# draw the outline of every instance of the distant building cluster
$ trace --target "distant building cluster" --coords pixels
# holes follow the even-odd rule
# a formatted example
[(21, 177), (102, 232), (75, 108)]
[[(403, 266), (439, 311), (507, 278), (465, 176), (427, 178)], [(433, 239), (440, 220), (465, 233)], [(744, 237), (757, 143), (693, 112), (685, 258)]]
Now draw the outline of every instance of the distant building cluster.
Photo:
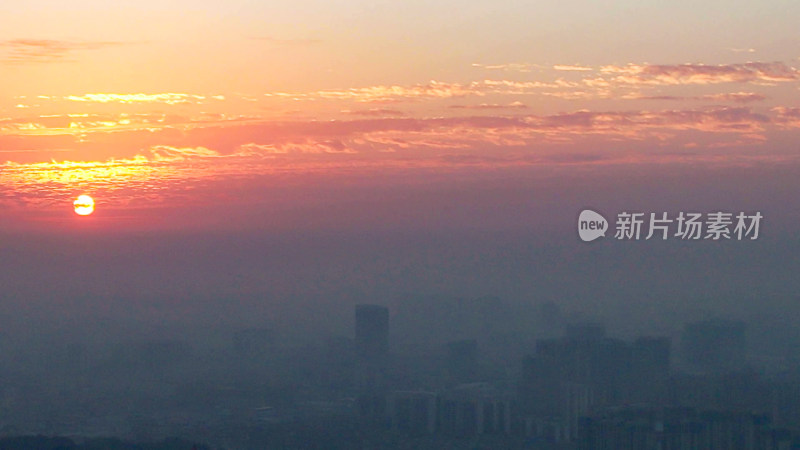
[[(478, 342), (472, 338), (447, 343), (444, 362), (444, 381), (438, 389), (393, 389), (389, 341), (389, 309), (374, 305), (358, 305), (355, 311), (355, 344), (357, 356), (358, 415), (368, 424), (408, 435), (435, 435), (459, 437), (490, 435), (518, 436), (536, 442), (556, 444), (579, 450), (616, 450), (655, 449), (662, 450), (705, 449), (770, 450), (789, 449), (797, 437), (789, 429), (776, 426), (768, 410), (779, 403), (764, 400), (775, 399), (776, 391), (757, 394), (758, 384), (748, 379), (744, 390), (733, 386), (745, 376), (746, 356), (745, 324), (739, 322), (712, 320), (686, 324), (681, 340), (682, 373), (673, 370), (672, 341), (666, 336), (641, 336), (630, 342), (608, 337), (602, 323), (586, 322), (566, 325), (563, 337), (537, 340), (534, 353), (522, 360), (522, 369), (517, 382), (510, 385), (483, 379), (479, 369)], [(715, 388), (719, 396), (707, 397)]]
[[(0, 371), (4, 384), (0, 390), (0, 438), (21, 435), (114, 436), (135, 441), (151, 441), (173, 436), (210, 444), (216, 448), (354, 448), (412, 448), (416, 449), (473, 448), (548, 450), (800, 450), (800, 366), (767, 374), (750, 367), (754, 356), (748, 352), (747, 327), (743, 322), (717, 319), (688, 322), (676, 336), (613, 336), (600, 321), (565, 320), (556, 306), (548, 303), (535, 315), (520, 318), (493, 299), (460, 302), (460, 308), (442, 308), (443, 315), (428, 317), (411, 333), (402, 315), (382, 305), (355, 304), (352, 327), (323, 340), (300, 331), (291, 336), (263, 326), (225, 331), (211, 350), (202, 351), (178, 339), (152, 339), (108, 344), (101, 352), (69, 342), (42, 357), (40, 367), (28, 365), (25, 372)], [(458, 327), (427, 337), (424, 330), (436, 329), (450, 313)], [(20, 362), (8, 347), (0, 355), (8, 368)], [(516, 319), (519, 326), (514, 330), (507, 324)]]
[(672, 450), (697, 449), (778, 450), (793, 448), (791, 433), (785, 429), (774, 429), (767, 415), (733, 411), (698, 411), (692, 408), (671, 408), (647, 409), (632, 408), (606, 411), (593, 417), (581, 418), (580, 433), (577, 440), (577, 450), (630, 450), (649, 449)]
[(520, 410), (524, 415), (537, 423), (536, 430), (548, 429), (547, 433), (555, 440), (573, 441), (577, 436), (579, 419), (597, 410), (618, 405), (641, 404), (661, 404), (666, 400), (670, 361), (670, 340), (666, 338), (641, 337), (631, 344), (605, 336), (605, 330), (600, 324), (587, 324), (579, 326), (569, 326), (565, 337), (538, 341), (535, 355), (525, 359), (519, 390)]

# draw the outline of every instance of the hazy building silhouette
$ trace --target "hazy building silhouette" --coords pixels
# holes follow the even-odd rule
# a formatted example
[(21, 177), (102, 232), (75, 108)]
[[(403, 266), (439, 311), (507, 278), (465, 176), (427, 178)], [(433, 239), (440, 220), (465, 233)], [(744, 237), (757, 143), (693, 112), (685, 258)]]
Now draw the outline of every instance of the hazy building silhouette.
[(624, 408), (581, 419), (581, 423), (577, 445), (578, 450), (660, 449), (665, 450), (704, 449), (771, 450), (791, 449), (791, 433), (787, 430), (773, 428), (767, 416), (745, 412), (723, 411), (701, 411), (691, 408), (666, 408), (652, 409)]
[(437, 430), (445, 435), (456, 436), (469, 436), (485, 434), (506, 434), (510, 432), (511, 426), (511, 396), (500, 391), (485, 383), (472, 383), (459, 386), (440, 394), (437, 404)]
[[(526, 389), (532, 389), (530, 400), (536, 405), (533, 412), (546, 415), (563, 415), (564, 401), (564, 383), (575, 383), (590, 386), (592, 391), (593, 403), (597, 405), (608, 405), (617, 404), (621, 397), (621, 390), (625, 383), (622, 374), (627, 374), (630, 367), (631, 350), (629, 345), (619, 340), (606, 338), (590, 339), (566, 338), (539, 340), (536, 344), (535, 356), (526, 360), (523, 372), (523, 383)], [(592, 337), (601, 336), (593, 333)]]
[(522, 414), (538, 429), (542, 429), (541, 423), (558, 424), (556, 434), (570, 440), (576, 437), (580, 417), (605, 408), (631, 404), (662, 405), (668, 397), (670, 342), (668, 338), (640, 338), (632, 344), (620, 340), (607, 338), (601, 324), (588, 324), (569, 328), (565, 338), (537, 340), (535, 355), (523, 361), (523, 374), (519, 387), (519, 394)]
[(669, 387), (671, 356), (671, 339), (666, 337), (638, 337), (631, 346), (630, 378), (629, 378), (627, 403), (636, 404), (662, 405), (666, 403), (669, 397)]
[(384, 358), (388, 355), (389, 347), (389, 311), (387, 307), (378, 305), (364, 304), (360, 304), (355, 307), (355, 341), (357, 357), (365, 361), (373, 361)]
[(396, 431), (407, 434), (430, 434), (436, 432), (437, 395), (433, 392), (417, 391), (395, 391), (388, 398), (388, 402), (387, 407), (391, 428)]
[(741, 370), (745, 367), (746, 359), (746, 327), (743, 322), (722, 320), (705, 320), (705, 321), (690, 323), (685, 326), (681, 340), (684, 359), (690, 370), (703, 373), (721, 373)]
[(721, 409), (751, 411), (770, 414), (775, 418), (780, 418), (780, 414), (776, 407), (774, 385), (769, 381), (761, 377), (756, 371), (749, 370), (715, 374), (675, 374), (670, 380), (670, 399), (673, 404), (705, 409)]
[(385, 306), (365, 304), (355, 306), (355, 349), (356, 353), (355, 384), (358, 390), (357, 405), (358, 411), (362, 419), (377, 425), (384, 425), (389, 420), (387, 406), (388, 385), (389, 311)]
[(184, 341), (164, 339), (125, 343), (116, 345), (112, 351), (110, 364), (118, 369), (127, 370), (139, 369), (162, 370), (188, 359), (192, 353), (192, 347)]
[(249, 328), (237, 331), (233, 335), (233, 346), (234, 350), (238, 356), (248, 358), (265, 358), (274, 352), (275, 342), (275, 333), (270, 328)]
[(582, 341), (598, 341), (604, 339), (606, 336), (605, 326), (601, 323), (597, 322), (580, 322), (566, 325), (565, 336), (567, 338)]
[(560, 335), (564, 329), (564, 316), (559, 306), (555, 303), (551, 301), (538, 304), (538, 316), (537, 327), (542, 334), (547, 337), (552, 337)]
[(478, 357), (478, 350), (477, 341), (473, 339), (456, 341), (447, 343), (447, 355), (446, 364), (449, 380), (454, 383), (459, 384), (475, 381), (477, 373)]

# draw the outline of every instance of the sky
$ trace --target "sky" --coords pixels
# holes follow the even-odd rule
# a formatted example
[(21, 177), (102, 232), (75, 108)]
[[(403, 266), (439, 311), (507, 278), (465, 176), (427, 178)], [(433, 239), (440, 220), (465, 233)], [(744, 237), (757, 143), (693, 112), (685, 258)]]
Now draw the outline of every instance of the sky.
[[(65, 314), (218, 319), (221, 315), (242, 323), (277, 314), (279, 304), (353, 303), (414, 295), (499, 295), (520, 300), (547, 299), (597, 314), (613, 310), (619, 318), (632, 311), (666, 328), (698, 311), (752, 315), (753, 297), (774, 296), (767, 317), (793, 305), (797, 285), (789, 275), (796, 270), (800, 117), (800, 39), (796, 34), (797, 1), (488, 1), (175, 1), (32, 1), (0, 4), (0, 248), (8, 313), (57, 319)], [(762, 212), (765, 218), (758, 242), (578, 242), (574, 219), (587, 206), (611, 216), (625, 210)], [(97, 208), (91, 216), (77, 217), (71, 204), (80, 193), (93, 196)]]

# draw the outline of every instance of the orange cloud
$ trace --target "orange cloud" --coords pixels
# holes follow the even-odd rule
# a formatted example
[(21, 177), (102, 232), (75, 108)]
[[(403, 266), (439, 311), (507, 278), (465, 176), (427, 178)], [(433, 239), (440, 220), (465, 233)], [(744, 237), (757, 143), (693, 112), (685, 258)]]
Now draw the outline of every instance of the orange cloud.
[(525, 63), (518, 63), (496, 64), (490, 65), (477, 63), (473, 63), (471, 66), (488, 70), (498, 70), (518, 72), (526, 73), (531, 72), (533, 69), (541, 67), (535, 64)]
[(796, 69), (779, 62), (767, 63), (755, 62), (740, 64), (715, 65), (693, 64), (671, 65), (651, 65), (629, 64), (625, 66), (605, 66), (600, 69), (601, 73), (613, 75), (613, 82), (624, 84), (665, 85), (707, 84), (739, 82), (744, 83), (769, 84), (779, 82), (795, 81), (800, 79), (800, 72)]
[(245, 156), (283, 155), (296, 154), (353, 154), (358, 153), (348, 141), (339, 139), (326, 139), (300, 139), (293, 141), (265, 144), (249, 143), (239, 146), (235, 154)]
[[(579, 111), (550, 115), (480, 116), (423, 118), (380, 118), (344, 121), (317, 121), (234, 123), (224, 126), (214, 123), (181, 130), (166, 127), (152, 131), (124, 130), (114, 133), (89, 132), (79, 140), (54, 141), (52, 136), (0, 136), (0, 148), (16, 150), (3, 155), (25, 161), (42, 156), (36, 149), (67, 148), (74, 150), (71, 160), (61, 161), (8, 162), (0, 165), (0, 184), (22, 201), (46, 206), (61, 204), (78, 190), (97, 192), (99, 198), (149, 199), (153, 196), (180, 198), (187, 189), (227, 177), (260, 177), (267, 174), (367, 169), (371, 171), (418, 167), (454, 168), (458, 167), (545, 164), (601, 164), (613, 161), (631, 163), (657, 158), (659, 148), (695, 146), (707, 149), (740, 146), (739, 154), (767, 139), (770, 129), (800, 127), (800, 108), (776, 108), (766, 115), (744, 108), (717, 108), (647, 111)], [(101, 155), (100, 151), (110, 148), (118, 153), (104, 160), (80, 159)], [(31, 149), (25, 158), (15, 153)], [(704, 152), (698, 152), (696, 158), (703, 158)]]
[(3, 61), (11, 63), (38, 63), (66, 61), (68, 56), (74, 52), (88, 50), (95, 50), (129, 44), (124, 42), (102, 41), (90, 42), (61, 40), (39, 39), (12, 39), (10, 40), (0, 41), (0, 49), (3, 49), (5, 54)]
[(225, 100), (225, 96), (217, 95), (208, 97), (200, 95), (181, 93), (168, 93), (146, 94), (142, 93), (130, 94), (102, 93), (90, 93), (80, 96), (71, 96), (65, 97), (66, 100), (78, 102), (111, 103), (158, 103), (173, 104), (198, 103), (206, 99)]
[(393, 85), (389, 86), (376, 86), (338, 90), (328, 90), (318, 91), (309, 95), (327, 99), (348, 99), (365, 102), (399, 99), (442, 98), (447, 98), (471, 95), (483, 95), (479, 83), (464, 84), (440, 82), (435, 80), (425, 84), (406, 86)]
[(554, 70), (563, 71), (591, 71), (594, 70), (590, 67), (583, 66), (577, 65), (565, 65), (561, 64), (563, 65), (557, 65), (553, 66)]
[(553, 89), (579, 86), (579, 83), (562, 80), (556, 80), (552, 82), (499, 80), (491, 80), (487, 79), (468, 83), (451, 83), (432, 80), (428, 83), (411, 85), (380, 85), (356, 88), (323, 90), (307, 93), (276, 92), (263, 94), (268, 97), (290, 98), (299, 100), (306, 99), (350, 100), (358, 102), (390, 102), (412, 100), (439, 99), (445, 99), (470, 96), (485, 96), (490, 94), (507, 95), (524, 95), (536, 93), (544, 89)]
[[(81, 133), (67, 134), (69, 130), (57, 129), (48, 134), (42, 133), (0, 135), (0, 148), (23, 150), (45, 150), (49, 148), (74, 148), (84, 155), (111, 155), (122, 158), (141, 154), (140, 148), (151, 149), (147, 156), (150, 161), (183, 160), (224, 156), (245, 156), (275, 154), (368, 154), (385, 151), (400, 151), (418, 146), (437, 148), (479, 147), (484, 143), (495, 145), (524, 145), (541, 141), (575, 142), (589, 135), (612, 138), (644, 139), (655, 135), (666, 140), (678, 133), (691, 130), (712, 133), (760, 134), (772, 126), (784, 126), (791, 117), (789, 110), (777, 110), (770, 114), (761, 114), (746, 108), (717, 107), (700, 109), (648, 111), (581, 111), (550, 115), (482, 116), (426, 118), (374, 118), (363, 120), (335, 121), (220, 121), (199, 122), (177, 127), (166, 123), (141, 127), (102, 129), (81, 128)], [(495, 105), (478, 106), (478, 109), (495, 110)], [(214, 154), (201, 149), (214, 149)], [(180, 149), (191, 148), (192, 152)]]

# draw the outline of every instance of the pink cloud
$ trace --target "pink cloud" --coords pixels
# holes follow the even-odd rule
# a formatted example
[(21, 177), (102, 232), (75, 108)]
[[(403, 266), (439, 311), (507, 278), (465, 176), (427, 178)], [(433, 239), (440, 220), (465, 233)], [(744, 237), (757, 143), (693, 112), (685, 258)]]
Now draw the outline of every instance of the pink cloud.
[(518, 101), (507, 104), (495, 104), (497, 103), (489, 104), (485, 103), (477, 104), (457, 104), (448, 106), (451, 109), (484, 110), (516, 109), (526, 109), (529, 107), (527, 105)]
[(776, 115), (776, 123), (780, 126), (786, 128), (800, 128), (800, 108), (794, 107), (777, 107), (772, 110)]
[(749, 62), (741, 64), (708, 65), (700, 64), (664, 65), (651, 65), (629, 64), (625, 66), (604, 66), (599, 70), (605, 74), (612, 75), (614, 82), (622, 84), (666, 85), (709, 84), (737, 82), (742, 83), (770, 84), (778, 82), (797, 81), (800, 77), (800, 71), (781, 62), (766, 63), (758, 62)]
[(660, 95), (653, 96), (631, 95), (624, 97), (628, 99), (643, 100), (655, 100), (678, 101), (709, 101), (724, 102), (747, 103), (764, 101), (767, 97), (761, 94), (750, 92), (734, 92), (732, 93), (727, 93), (709, 94), (697, 96)]
[[(479, 147), (483, 144), (502, 146), (521, 146), (544, 141), (572, 142), (582, 140), (587, 136), (640, 139), (658, 135), (666, 139), (680, 132), (691, 130), (710, 133), (760, 134), (772, 126), (783, 126), (791, 121), (790, 109), (776, 110), (771, 114), (761, 114), (746, 108), (715, 108), (649, 111), (580, 111), (550, 115), (480, 116), (430, 118), (380, 118), (340, 121), (316, 121), (206, 122), (177, 128), (168, 124), (144, 128), (120, 129), (105, 131), (86, 129), (78, 135), (0, 135), (0, 149), (32, 150), (52, 148), (73, 149), (77, 155), (87, 155), (128, 158), (141, 154), (141, 149), (155, 149), (147, 158), (165, 160), (221, 157), (230, 155), (251, 156), (255, 154), (373, 154), (385, 151), (400, 151), (414, 147), (445, 148)], [(251, 151), (246, 155), (239, 153), (244, 149)], [(210, 148), (214, 153), (204, 152)]]
[[(355, 171), (374, 174), (384, 170), (420, 168), (455, 169), (461, 167), (501, 167), (511, 165), (636, 163), (669, 156), (659, 155), (658, 149), (693, 146), (706, 150), (697, 152), (697, 159), (719, 147), (731, 148), (739, 155), (768, 138), (770, 129), (800, 126), (800, 108), (777, 108), (764, 115), (745, 107), (733, 108), (718, 107), (686, 110), (582, 111), (548, 115), (484, 116), (421, 118), (378, 118), (361, 120), (236, 123), (229, 124), (209, 123), (187, 129), (125, 130), (113, 133), (89, 132), (65, 147), (74, 151), (65, 162), (17, 161), (0, 164), (0, 183), (24, 200), (44, 206), (62, 204), (77, 190), (93, 190), (101, 198), (149, 199), (153, 197), (180, 199), (188, 189), (216, 180), (288, 173)], [(42, 148), (39, 139), (53, 136), (19, 136), (13, 148), (2, 140), (12, 136), (0, 136), (0, 147), (19, 149)], [(734, 154), (715, 154), (713, 158), (735, 158)], [(105, 149), (117, 152), (100, 159)]]
[(343, 110), (342, 112), (346, 114), (351, 115), (369, 117), (375, 117), (398, 116), (404, 116), (406, 115), (403, 111), (391, 109), (375, 108), (364, 110)]

